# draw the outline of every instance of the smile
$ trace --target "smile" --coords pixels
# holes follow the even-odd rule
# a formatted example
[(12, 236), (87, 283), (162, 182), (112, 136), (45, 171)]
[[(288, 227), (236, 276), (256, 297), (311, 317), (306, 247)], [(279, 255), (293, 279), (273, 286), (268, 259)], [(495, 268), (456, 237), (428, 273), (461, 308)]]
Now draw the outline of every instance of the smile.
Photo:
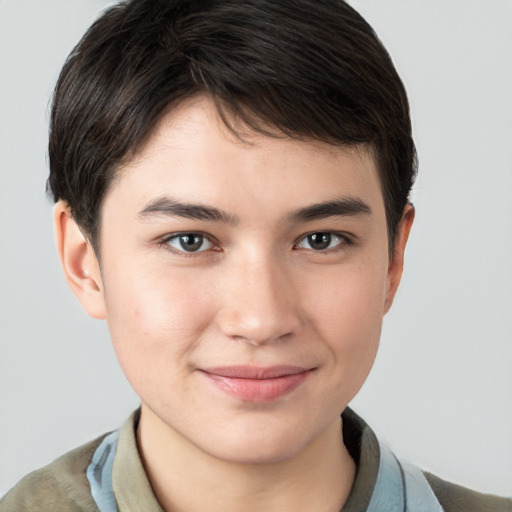
[(306, 380), (313, 370), (294, 366), (277, 366), (265, 368), (249, 366), (235, 366), (231, 367), (220, 367), (201, 370), (202, 374), (215, 386), (221, 390), (243, 401), (258, 402), (272, 402), (290, 393)]

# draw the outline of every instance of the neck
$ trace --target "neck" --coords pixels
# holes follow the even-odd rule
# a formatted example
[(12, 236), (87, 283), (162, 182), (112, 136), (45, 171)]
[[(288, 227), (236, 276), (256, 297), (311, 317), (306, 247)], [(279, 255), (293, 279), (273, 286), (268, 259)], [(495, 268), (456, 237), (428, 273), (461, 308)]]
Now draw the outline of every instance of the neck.
[(314, 510), (320, 512), (339, 512), (347, 499), (355, 477), (355, 464), (343, 443), (341, 418), (337, 419), (309, 445), (298, 454), (284, 461), (260, 464), (244, 464), (223, 460), (210, 455), (183, 437), (163, 422), (147, 407), (143, 406), (137, 436), (139, 448), (145, 469), (157, 499), (166, 512), (206, 511), (211, 512), (253, 511), (280, 512), (303, 510)]

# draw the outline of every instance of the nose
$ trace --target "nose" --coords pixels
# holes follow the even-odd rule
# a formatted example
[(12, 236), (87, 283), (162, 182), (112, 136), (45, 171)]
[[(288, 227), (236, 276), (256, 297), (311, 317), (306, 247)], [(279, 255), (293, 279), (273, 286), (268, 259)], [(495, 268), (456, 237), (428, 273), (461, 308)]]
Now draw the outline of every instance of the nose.
[(274, 261), (246, 262), (231, 266), (225, 278), (222, 294), (222, 303), (217, 316), (218, 326), (225, 336), (254, 345), (262, 345), (271, 343), (291, 337), (299, 331), (301, 324), (301, 315), (296, 293), (294, 280), (291, 274)]

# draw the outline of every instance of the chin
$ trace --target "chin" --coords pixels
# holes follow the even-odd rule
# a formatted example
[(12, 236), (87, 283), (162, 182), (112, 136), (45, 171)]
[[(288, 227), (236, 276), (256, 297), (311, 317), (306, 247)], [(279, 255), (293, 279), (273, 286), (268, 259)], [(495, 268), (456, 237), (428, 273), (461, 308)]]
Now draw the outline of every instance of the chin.
[(214, 452), (209, 454), (218, 459), (235, 464), (246, 465), (272, 465), (282, 463), (291, 459), (301, 451), (301, 447), (295, 447), (283, 445), (278, 446), (270, 445), (267, 443), (260, 443), (256, 444), (250, 443), (244, 443), (244, 445), (231, 446), (227, 447), (223, 450), (219, 447), (215, 448)]
[(302, 451), (309, 443), (304, 431), (295, 428), (292, 432), (290, 428), (281, 430), (268, 424), (265, 428), (251, 428), (228, 432), (224, 431), (219, 435), (206, 440), (202, 449), (217, 459), (228, 461), (232, 463), (248, 465), (257, 465), (278, 464), (291, 459)]

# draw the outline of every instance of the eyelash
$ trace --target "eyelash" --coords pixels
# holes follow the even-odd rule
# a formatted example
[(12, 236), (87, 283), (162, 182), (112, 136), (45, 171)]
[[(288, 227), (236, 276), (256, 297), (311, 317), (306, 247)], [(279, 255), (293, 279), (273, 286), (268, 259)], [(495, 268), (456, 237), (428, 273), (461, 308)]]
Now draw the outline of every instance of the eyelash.
[[(159, 240), (159, 245), (170, 252), (178, 255), (182, 257), (197, 257), (202, 253), (206, 253), (211, 250), (217, 252), (221, 250), (216, 242), (210, 236), (200, 232), (181, 232), (169, 234)], [(346, 249), (355, 243), (351, 237), (344, 233), (329, 231), (314, 231), (301, 236), (293, 245), (293, 250), (306, 250), (311, 251), (316, 254), (332, 254)], [(202, 241), (206, 241), (213, 246), (203, 250), (191, 251), (181, 250), (171, 246), (170, 242), (186, 236), (202, 237)], [(300, 243), (315, 235), (326, 235), (338, 238), (339, 242), (333, 247), (317, 250), (298, 247)]]
[[(166, 250), (174, 254), (176, 254), (182, 257), (196, 257), (201, 254), (207, 252), (211, 250), (218, 252), (220, 250), (217, 243), (209, 236), (203, 233), (199, 232), (182, 232), (170, 234), (160, 239), (159, 244), (161, 246)], [(180, 250), (171, 246), (170, 242), (186, 236), (202, 237), (203, 241), (206, 241), (212, 245), (212, 247), (205, 250), (193, 251)]]
[[(353, 239), (344, 233), (329, 231), (315, 231), (304, 235), (300, 237), (294, 245), (294, 250), (302, 250), (298, 245), (300, 243), (315, 235), (327, 235), (331, 238), (337, 238), (339, 242), (333, 247), (328, 247), (325, 249), (314, 250), (313, 248), (304, 250), (310, 250), (316, 254), (330, 254), (339, 252), (346, 249), (350, 246), (354, 244)], [(332, 240), (328, 241), (331, 242)]]

